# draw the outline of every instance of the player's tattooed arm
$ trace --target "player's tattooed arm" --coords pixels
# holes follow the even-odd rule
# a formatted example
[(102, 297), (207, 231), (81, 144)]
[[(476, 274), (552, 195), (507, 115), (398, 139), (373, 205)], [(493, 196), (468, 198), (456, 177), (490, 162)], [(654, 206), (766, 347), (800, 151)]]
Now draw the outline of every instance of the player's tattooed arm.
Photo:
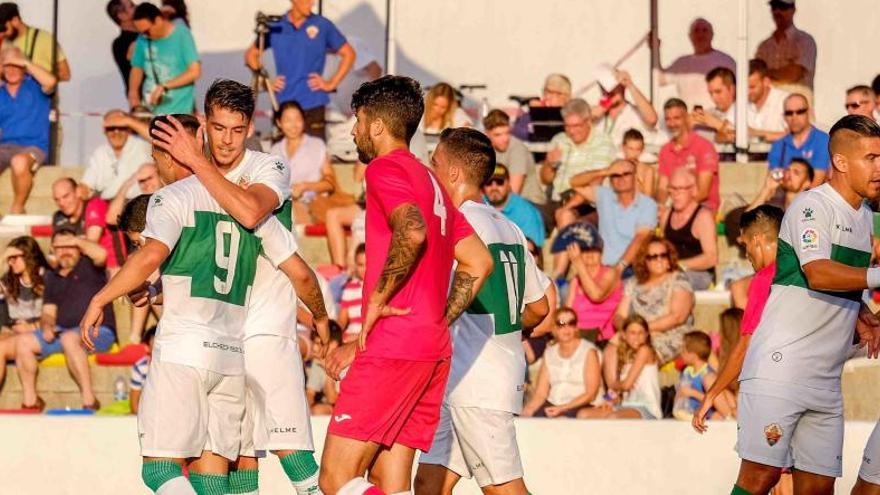
[(401, 287), (416, 265), (416, 261), (423, 251), (426, 237), (426, 223), (418, 207), (411, 203), (405, 203), (394, 209), (389, 220), (392, 230), (392, 237), (387, 258), (371, 300), (381, 304), (387, 302), (396, 291)]
[(462, 271), (456, 271), (452, 280), (445, 313), (445, 317), (448, 324), (454, 322), (464, 311), (469, 306), (476, 294), (473, 289), (478, 277)]
[(312, 315), (312, 321), (322, 342), (329, 342), (328, 314), (324, 301), (323, 294), (314, 271), (308, 265), (298, 254), (294, 254), (277, 267), (289, 278), (295, 290), (297, 295)]
[(449, 324), (455, 321), (473, 301), (485, 281), (492, 272), (494, 266), (491, 254), (485, 245), (475, 233), (457, 242), (455, 248), (455, 258), (458, 264), (454, 273), (447, 302), (445, 317)]

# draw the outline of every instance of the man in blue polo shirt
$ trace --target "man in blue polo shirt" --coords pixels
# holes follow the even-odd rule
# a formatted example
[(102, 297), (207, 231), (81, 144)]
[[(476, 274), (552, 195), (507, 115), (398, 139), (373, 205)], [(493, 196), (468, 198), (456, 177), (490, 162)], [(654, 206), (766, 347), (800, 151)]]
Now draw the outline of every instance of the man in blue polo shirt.
[[(279, 104), (292, 100), (297, 101), (304, 110), (306, 132), (324, 140), (325, 108), (329, 101), (328, 93), (334, 91), (352, 67), (356, 56), (355, 52), (344, 36), (330, 20), (311, 12), (315, 0), (291, 0), (292, 8), (278, 21), (270, 25), (265, 41), (265, 46), (272, 49), (278, 76), (273, 82)], [(322, 77), (327, 52), (335, 52), (341, 59), (336, 72), (329, 80)], [(255, 42), (245, 53), (246, 64), (256, 71), (261, 65), (258, 47)]]
[(49, 116), (51, 105), (51, 95), (57, 83), (56, 77), (50, 72), (36, 65), (25, 58), (18, 48), (9, 48), (4, 51), (2, 57), (2, 83), (0, 83), (0, 174), (7, 168), (12, 167), (11, 177), (13, 192), (13, 200), (9, 213), (18, 214), (24, 213), (24, 206), (32, 187), (34, 171), (45, 161), (48, 154), (49, 140)]
[(784, 119), (790, 132), (783, 138), (773, 143), (768, 155), (768, 165), (770, 169), (787, 168), (792, 160), (798, 158), (805, 160), (813, 167), (815, 173), (811, 188), (822, 184), (825, 180), (830, 164), (830, 158), (828, 149), (829, 141), (829, 135), (810, 124), (810, 107), (807, 99), (802, 94), (792, 94), (784, 100)]
[(509, 178), (509, 171), (505, 165), (497, 163), (492, 176), (483, 187), (486, 202), (494, 207), (521, 229), (526, 237), (534, 242), (537, 247), (542, 247), (545, 239), (545, 228), (540, 211), (530, 202), (512, 191)]

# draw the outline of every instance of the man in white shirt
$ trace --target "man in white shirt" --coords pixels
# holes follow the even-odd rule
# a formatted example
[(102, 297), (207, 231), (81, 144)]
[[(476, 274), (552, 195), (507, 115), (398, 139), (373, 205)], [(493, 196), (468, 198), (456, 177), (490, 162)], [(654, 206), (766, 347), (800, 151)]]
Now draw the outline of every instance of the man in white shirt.
[(811, 35), (796, 28), (793, 23), (793, 17), (796, 11), (795, 0), (771, 0), (769, 4), (774, 23), (776, 28), (772, 34), (758, 46), (755, 57), (764, 60), (769, 68), (768, 73), (775, 85), (792, 93), (802, 93), (810, 100), (812, 100), (813, 85), (817, 50), (815, 41)]
[(789, 96), (788, 92), (773, 87), (766, 63), (760, 59), (751, 59), (749, 63), (748, 90), (748, 115), (749, 135), (761, 139), (766, 142), (773, 142), (785, 136), (789, 132), (783, 116), (785, 99)]
[[(116, 109), (106, 113), (103, 120), (103, 128), (107, 141), (92, 152), (80, 185), (82, 189), (81, 193), (85, 198), (96, 194), (108, 201), (114, 198), (122, 185), (145, 163), (152, 162), (150, 143), (136, 136), (137, 127), (144, 125), (121, 110)], [(129, 199), (143, 193), (135, 183), (126, 194)]]
[(735, 76), (732, 70), (722, 67), (717, 67), (709, 72), (706, 78), (707, 89), (715, 106), (708, 112), (699, 107), (695, 108), (691, 115), (693, 124), (698, 132), (708, 139), (714, 138), (714, 142), (725, 143), (733, 142), (735, 138)]
[[(676, 84), (679, 97), (683, 99), (689, 107), (700, 105), (707, 107), (711, 106), (712, 102), (705, 84), (705, 77), (709, 72), (717, 67), (724, 67), (732, 71), (735, 70), (735, 61), (731, 56), (712, 47), (714, 32), (712, 25), (706, 19), (698, 18), (691, 23), (689, 31), (689, 37), (694, 49), (694, 53), (677, 58), (671, 65), (664, 69), (658, 65), (655, 69), (658, 73), (658, 80), (660, 85)], [(652, 47), (655, 52), (655, 59), (659, 65), (660, 57), (659, 50), (660, 40), (652, 37)]]

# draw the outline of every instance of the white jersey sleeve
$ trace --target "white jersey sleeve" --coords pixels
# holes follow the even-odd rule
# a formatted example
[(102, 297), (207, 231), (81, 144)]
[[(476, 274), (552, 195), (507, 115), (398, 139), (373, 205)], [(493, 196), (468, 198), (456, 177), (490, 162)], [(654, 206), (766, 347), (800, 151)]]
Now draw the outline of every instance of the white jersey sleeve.
[(273, 190), (278, 197), (278, 207), (290, 196), (290, 181), (291, 174), (290, 169), (286, 163), (278, 156), (259, 153), (254, 158), (255, 162), (251, 171), (250, 184), (262, 184)]
[(802, 194), (795, 203), (790, 206), (790, 214), (785, 217), (783, 228), (785, 232), (784, 238), (789, 241), (798, 259), (801, 267), (812, 261), (824, 259), (831, 259), (832, 247), (832, 237), (831, 233), (834, 215), (831, 206), (818, 194)]
[(170, 189), (166, 187), (156, 192), (150, 199), (146, 216), (146, 227), (142, 234), (143, 238), (156, 240), (164, 244), (171, 250), (175, 247), (181, 235), (186, 222), (184, 216), (189, 210), (183, 207), (176, 196)]
[(295, 236), (281, 224), (281, 223), (274, 215), (270, 215), (267, 219), (260, 224), (254, 232), (260, 239), (262, 243), (263, 253), (265, 256), (275, 268), (292, 256), (298, 251), (298, 245)]

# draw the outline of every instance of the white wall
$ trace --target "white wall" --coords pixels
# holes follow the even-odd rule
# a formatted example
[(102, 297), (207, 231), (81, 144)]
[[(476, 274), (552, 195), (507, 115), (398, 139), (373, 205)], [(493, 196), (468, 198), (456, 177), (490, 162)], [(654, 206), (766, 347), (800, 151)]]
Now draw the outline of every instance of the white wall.
[[(733, 448), (737, 426), (732, 422), (710, 424), (710, 431), (702, 436), (696, 435), (687, 423), (672, 421), (598, 421), (522, 419), (517, 422), (519, 444), (523, 455), (525, 479), (531, 492), (537, 495), (588, 493), (611, 494), (675, 493), (685, 495), (730, 493), (740, 463)], [(60, 417), (0, 415), (0, 462), (4, 474), (0, 479), (0, 493), (19, 494), (88, 494), (150, 493), (141, 483), (135, 417)], [(870, 423), (847, 423), (844, 451), (844, 478), (836, 483), (838, 492), (847, 494), (855, 481), (864, 444), (874, 425)], [(261, 464), (261, 495), (292, 493), (277, 460), (269, 459)], [(322, 448), (327, 416), (313, 420), (318, 450)], [(480, 494), (473, 481), (463, 479), (456, 494)]]
[[(425, 84), (447, 79), (454, 84), (487, 83), (492, 104), (506, 104), (507, 94), (537, 93), (547, 72), (568, 73), (577, 89), (587, 83), (595, 64), (615, 60), (648, 31), (648, 0), (556, 0), (548, 3), (529, 0), (397, 0), (398, 72), (420, 78)], [(818, 52), (816, 84), (818, 121), (828, 124), (843, 115), (844, 89), (857, 83), (868, 83), (880, 70), (874, 48), (880, 43), (880, 12), (874, 0), (849, 0), (840, 3), (823, 0), (799, 0), (796, 24), (817, 38)], [(110, 44), (117, 30), (104, 13), (105, 0), (61, 0), (59, 37), (70, 59), (74, 80), (61, 86), (62, 112), (102, 111), (125, 104), (123, 89), (110, 53)], [(253, 16), (257, 10), (281, 14), (290, 4), (285, 0), (189, 0), (193, 29), (204, 63), (204, 75), (199, 85), (201, 91), (219, 75), (246, 81), (250, 79), (242, 61), (242, 51), (253, 39)], [(735, 50), (736, 22), (734, 0), (666, 0), (660, 2), (659, 31), (662, 41), (662, 61), (666, 64), (691, 49), (686, 34), (691, 19), (703, 15), (715, 25), (715, 47), (733, 54)], [(377, 56), (384, 58), (385, 0), (324, 0), (324, 12), (346, 32), (360, 37), (372, 45)], [(101, 137), (98, 118), (65, 117), (63, 121), (65, 132), (62, 164), (81, 164)], [(772, 20), (765, 0), (749, 0), (749, 53), (772, 31)], [(26, 21), (43, 28), (51, 27), (51, 0), (27, 0), (19, 3)], [(647, 91), (649, 53), (644, 47), (623, 66), (631, 71), (637, 84)]]

